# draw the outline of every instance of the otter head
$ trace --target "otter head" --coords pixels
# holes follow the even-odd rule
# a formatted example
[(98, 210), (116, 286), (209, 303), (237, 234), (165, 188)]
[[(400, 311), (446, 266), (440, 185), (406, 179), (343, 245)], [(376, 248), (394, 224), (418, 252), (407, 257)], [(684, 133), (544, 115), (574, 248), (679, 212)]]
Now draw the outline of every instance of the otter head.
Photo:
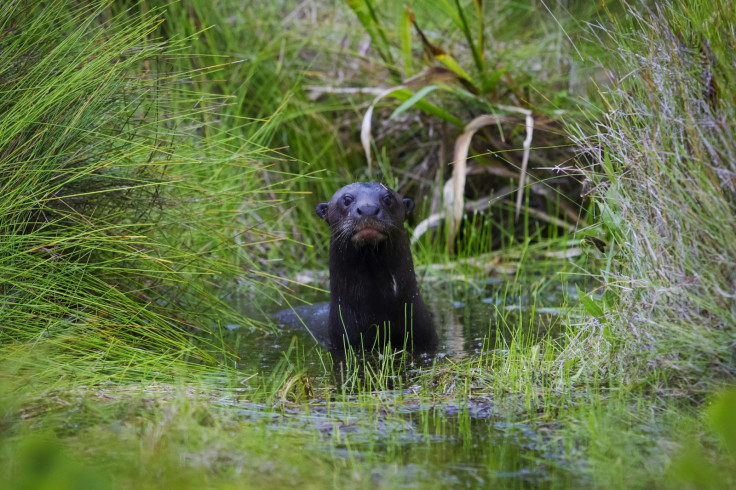
[(397, 192), (379, 183), (354, 183), (339, 189), (328, 203), (320, 203), (316, 208), (317, 215), (326, 220), (332, 231), (333, 240), (352, 242), (357, 249), (368, 245), (375, 247), (397, 233), (403, 232), (403, 222), (414, 207), (414, 202), (410, 199), (401, 197)]

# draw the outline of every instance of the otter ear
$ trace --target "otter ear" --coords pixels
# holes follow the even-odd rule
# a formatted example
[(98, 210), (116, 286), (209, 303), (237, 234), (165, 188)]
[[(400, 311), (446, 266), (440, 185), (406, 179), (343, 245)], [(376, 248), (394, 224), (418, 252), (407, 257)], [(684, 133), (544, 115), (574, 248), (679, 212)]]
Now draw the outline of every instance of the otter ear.
[(409, 198), (402, 199), (406, 209), (406, 215), (409, 215), (413, 209), (414, 209), (415, 205), (413, 200)]
[(316, 210), (316, 214), (321, 218), (325, 220), (327, 220), (328, 203), (321, 203), (317, 205)]

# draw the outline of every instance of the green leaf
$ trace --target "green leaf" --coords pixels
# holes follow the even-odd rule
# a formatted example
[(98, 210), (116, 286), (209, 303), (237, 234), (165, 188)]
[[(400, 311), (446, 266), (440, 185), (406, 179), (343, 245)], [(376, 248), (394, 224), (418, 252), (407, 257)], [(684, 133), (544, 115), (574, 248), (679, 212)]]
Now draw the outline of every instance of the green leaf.
[(365, 6), (364, 2), (357, 0), (345, 0), (351, 10), (354, 12), (365, 29), (370, 31), (371, 27), (371, 19), (370, 15)]
[(603, 162), (603, 168), (609, 180), (613, 182), (617, 181), (616, 177), (610, 157), (610, 152), (607, 148), (603, 148), (604, 155)]
[(462, 22), (455, 7), (454, 7), (446, 0), (440, 0), (438, 6), (443, 12), (446, 15), (453, 20), (453, 22), (459, 26), (461, 26)]
[(603, 304), (606, 309), (610, 311), (614, 310), (619, 301), (619, 296), (609, 286), (603, 294)]
[(390, 65), (393, 65), (393, 60), (390, 49), (390, 45), (373, 7), (369, 0), (345, 0), (349, 7), (356, 15), (363, 26), (370, 36), (372, 41), (373, 45), (383, 60)]
[(615, 340), (616, 340), (614, 335), (609, 324), (605, 324), (603, 327), (603, 335), (606, 341), (607, 341), (612, 344), (615, 344)]
[(404, 77), (407, 78), (411, 76), (413, 72), (412, 69), (411, 34), (411, 11), (409, 7), (405, 7), (400, 20), (399, 29), (399, 35), (401, 43), (401, 48), (404, 64)]
[(489, 73), (483, 81), (481, 88), (481, 94), (487, 94), (494, 91), (496, 88), (503, 75), (506, 73), (507, 69), (504, 67), (493, 71)]
[(728, 449), (736, 456), (736, 424), (733, 423), (733, 416), (736, 412), (736, 389), (732, 388), (721, 392), (707, 412), (707, 420), (711, 429), (720, 436)]
[(475, 85), (475, 83), (471, 76), (452, 58), (449, 54), (438, 54), (435, 58), (443, 64), (454, 73), (460, 77)]
[(602, 222), (605, 228), (612, 233), (615, 234), (622, 230), (622, 220), (621, 211), (616, 204), (617, 192), (615, 186), (611, 186), (606, 192), (604, 199), (598, 202), (598, 206)]
[(482, 69), (485, 59), (485, 45), (484, 24), (483, 13), (482, 0), (475, 0), (476, 10), (479, 22), (479, 31), (478, 40), (477, 51), (479, 55), (481, 64), (481, 74), (486, 71)]
[(588, 295), (582, 291), (576, 286), (577, 291), (580, 302), (587, 313), (595, 317), (600, 317), (604, 315), (603, 309)]
[[(465, 125), (463, 121), (442, 109), (422, 99), (417, 101), (414, 105), (418, 109), (426, 113), (433, 115), (449, 122), (459, 127), (463, 128)], [(388, 95), (392, 97), (404, 101), (411, 99), (414, 93), (407, 89), (397, 89)]]
[[(482, 55), (479, 53), (477, 45), (473, 43), (472, 35), (470, 31), (470, 28), (459, 0), (455, 0), (455, 2), (461, 29), (465, 36), (469, 47), (470, 47), (472, 55), (479, 73), (483, 74), (484, 70)], [(480, 31), (479, 45), (482, 45), (482, 28)]]
[(428, 85), (420, 90), (415, 94), (403, 103), (391, 114), (390, 119), (394, 119), (416, 104), (421, 100), (429, 93), (439, 88), (439, 86), (435, 85)]
[(375, 26), (376, 31), (378, 35), (378, 38), (374, 38), (374, 42), (378, 43), (379, 52), (384, 60), (391, 65), (395, 64), (391, 52), (391, 47), (384, 30), (370, 0), (364, 0), (366, 6)]

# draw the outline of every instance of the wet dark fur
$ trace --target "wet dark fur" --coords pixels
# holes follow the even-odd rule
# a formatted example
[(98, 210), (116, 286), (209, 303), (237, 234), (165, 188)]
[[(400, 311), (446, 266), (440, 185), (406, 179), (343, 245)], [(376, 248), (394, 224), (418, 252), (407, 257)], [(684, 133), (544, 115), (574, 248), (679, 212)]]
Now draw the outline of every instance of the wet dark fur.
[(415, 205), (411, 199), (402, 199), (399, 194), (379, 183), (356, 183), (340, 188), (329, 202), (317, 205), (317, 214), (328, 222), (331, 231), (330, 252), (330, 310), (328, 324), (328, 332), (332, 348), (340, 350), (347, 346), (371, 348), (390, 339), (393, 347), (402, 348), (406, 344), (410, 350), (430, 351), (437, 345), (437, 338), (435, 326), (418, 290), (409, 243), (409, 238), (403, 226), (404, 221)]

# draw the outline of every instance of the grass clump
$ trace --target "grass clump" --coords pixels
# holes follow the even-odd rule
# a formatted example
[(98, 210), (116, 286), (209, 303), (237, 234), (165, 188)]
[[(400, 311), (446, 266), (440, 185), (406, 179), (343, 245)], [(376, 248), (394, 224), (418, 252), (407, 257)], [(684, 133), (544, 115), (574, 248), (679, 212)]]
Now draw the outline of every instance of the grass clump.
[[(257, 321), (245, 318), (228, 307), (218, 289), (236, 280), (269, 283), (247, 250), (281, 238), (260, 231), (251, 213), (265, 213), (278, 196), (268, 200), (260, 180), (263, 165), (257, 163), (258, 139), (249, 146), (232, 137), (226, 147), (198, 138), (206, 124), (201, 115), (222, 105), (222, 97), (190, 91), (186, 83), (192, 71), (172, 72), (169, 60), (178, 58), (185, 40), (162, 41), (154, 36), (163, 19), (156, 9), (141, 19), (124, 12), (111, 16), (106, 1), (69, 7), (65, 2), (27, 3), (1, 9), (0, 108), (4, 114), (0, 129), (0, 339), (6, 360), (19, 356), (19, 349), (40, 350), (49, 354), (38, 357), (50, 370), (80, 367), (88, 374), (96, 358), (95, 373), (142, 376), (163, 360), (156, 355), (164, 353), (171, 359), (213, 362), (214, 358), (192, 342), (194, 331), (219, 322), (258, 326)], [(24, 363), (20, 362), (3, 373), (11, 378)], [(150, 358), (141, 355), (141, 349), (154, 349), (159, 353)], [(60, 357), (48, 362), (52, 345)]]
[(736, 123), (736, 100), (732, 88), (735, 81), (736, 43), (732, 27), (734, 2), (717, 0), (710, 2), (659, 3), (654, 11), (641, 12), (630, 5), (631, 24), (618, 23), (610, 30), (600, 26), (592, 29), (602, 43), (610, 47), (618, 75), (611, 88), (601, 93), (607, 111), (597, 120), (595, 137), (578, 141), (589, 148), (593, 163), (586, 172), (595, 186), (596, 211), (612, 240), (613, 267), (601, 274), (608, 290), (618, 298), (608, 311), (603, 324), (626, 343), (616, 353), (628, 359), (639, 359), (639, 364), (626, 364), (620, 375), (634, 379), (647, 379), (659, 390), (676, 390), (683, 395), (706, 392), (714, 381), (732, 379), (736, 374), (733, 340), (736, 335), (736, 264), (732, 259), (736, 254), (736, 151), (733, 128)]

